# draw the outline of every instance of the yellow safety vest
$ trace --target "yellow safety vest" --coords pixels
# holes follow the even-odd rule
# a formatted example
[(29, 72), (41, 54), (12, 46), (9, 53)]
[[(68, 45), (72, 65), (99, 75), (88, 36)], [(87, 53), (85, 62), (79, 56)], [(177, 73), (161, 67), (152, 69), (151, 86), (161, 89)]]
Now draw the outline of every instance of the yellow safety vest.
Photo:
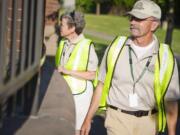
[(168, 85), (169, 87), (170, 80), (171, 80), (174, 68), (174, 56), (169, 46), (170, 45), (164, 44), (160, 44), (160, 46), (157, 58), (156, 57), (155, 70), (155, 75), (154, 84), (155, 96), (156, 102), (158, 109), (158, 126), (159, 132), (164, 132), (166, 127), (166, 116), (165, 111), (164, 98), (167, 91)]
[[(158, 110), (158, 130), (159, 132), (163, 132), (165, 131), (166, 123), (166, 117), (164, 103), (164, 97), (165, 95), (172, 76), (174, 67), (174, 57), (172, 52), (169, 46), (165, 44), (160, 44), (160, 46), (156, 60), (155, 66), (154, 85), (154, 91), (157, 106)], [(118, 36), (113, 42), (111, 46), (109, 48), (106, 59), (107, 67), (107, 71), (102, 94), (100, 104), (100, 109), (105, 110), (107, 106), (106, 100), (110, 89), (113, 75), (116, 63), (117, 63), (118, 58), (120, 55), (122, 50), (127, 39), (127, 37), (122, 36)]]
[(114, 71), (114, 68), (116, 64), (117, 60), (118, 56), (119, 58), (120, 52), (121, 52), (125, 42), (127, 38), (128, 37), (121, 37), (123, 36), (119, 37), (121, 36), (117, 37), (116, 36), (115, 40), (114, 40), (109, 48), (108, 53), (106, 59), (106, 63), (107, 71), (104, 84), (103, 91), (100, 102), (100, 106), (99, 108), (103, 110), (107, 109), (106, 108), (106, 101), (109, 91), (109, 90), (111, 83)]
[[(71, 54), (67, 62), (64, 66), (66, 69), (70, 70), (85, 71), (87, 70), (89, 55), (90, 50), (90, 46), (92, 41), (88, 39), (83, 39), (77, 44), (76, 45)], [(74, 77), (67, 75), (63, 75), (64, 78), (67, 82), (71, 90), (73, 95), (79, 94), (83, 93), (86, 89), (87, 81), (84, 79), (82, 79)], [(55, 58), (55, 64), (57, 68), (60, 64), (61, 66), (60, 60), (61, 62), (61, 57), (63, 52), (64, 46), (64, 42), (66, 42), (62, 39), (57, 50)]]
[(95, 79), (94, 79), (92, 83), (93, 83), (93, 86), (95, 89), (98, 83), (98, 79), (99, 69), (99, 67), (96, 71)]

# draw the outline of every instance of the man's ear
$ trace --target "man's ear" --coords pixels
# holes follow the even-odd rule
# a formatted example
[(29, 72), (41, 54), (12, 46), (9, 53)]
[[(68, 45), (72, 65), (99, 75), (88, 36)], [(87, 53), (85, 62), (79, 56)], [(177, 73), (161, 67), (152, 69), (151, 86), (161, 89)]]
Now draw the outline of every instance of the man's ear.
[(159, 26), (160, 24), (160, 22), (158, 21), (154, 21), (152, 22), (151, 31), (155, 32)]

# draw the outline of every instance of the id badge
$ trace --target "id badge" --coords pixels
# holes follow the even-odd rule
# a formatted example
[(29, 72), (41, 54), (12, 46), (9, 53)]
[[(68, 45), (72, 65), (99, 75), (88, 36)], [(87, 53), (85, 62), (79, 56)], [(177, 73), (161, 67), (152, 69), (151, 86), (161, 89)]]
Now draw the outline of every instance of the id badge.
[(137, 107), (138, 105), (138, 95), (135, 93), (130, 93), (129, 96), (129, 106), (132, 107)]

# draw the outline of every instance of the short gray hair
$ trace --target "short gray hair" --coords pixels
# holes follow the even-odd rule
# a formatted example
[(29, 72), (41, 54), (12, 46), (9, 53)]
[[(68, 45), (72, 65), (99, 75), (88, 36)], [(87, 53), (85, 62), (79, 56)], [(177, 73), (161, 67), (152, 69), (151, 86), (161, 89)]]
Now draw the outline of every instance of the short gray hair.
[(75, 31), (78, 35), (81, 34), (84, 28), (86, 23), (84, 18), (84, 14), (78, 11), (71, 11), (73, 12), (63, 14), (60, 18), (61, 22), (63, 18), (65, 18), (69, 20), (67, 22), (69, 27), (71, 27), (75, 26)]

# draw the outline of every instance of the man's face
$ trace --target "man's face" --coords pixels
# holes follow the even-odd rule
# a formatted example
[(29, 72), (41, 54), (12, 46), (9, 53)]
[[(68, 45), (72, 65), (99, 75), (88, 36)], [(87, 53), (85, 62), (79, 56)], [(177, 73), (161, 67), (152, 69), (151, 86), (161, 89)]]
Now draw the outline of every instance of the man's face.
[(67, 23), (68, 19), (67, 21), (67, 18), (62, 18), (62, 20), (60, 24), (60, 35), (63, 37), (67, 37), (75, 31), (75, 28), (73, 27), (69, 27)]
[(131, 16), (130, 19), (130, 31), (132, 36), (136, 38), (145, 36), (149, 34), (152, 34), (156, 29), (158, 25), (158, 22), (152, 17), (151, 17), (144, 19), (139, 19), (135, 17)]

